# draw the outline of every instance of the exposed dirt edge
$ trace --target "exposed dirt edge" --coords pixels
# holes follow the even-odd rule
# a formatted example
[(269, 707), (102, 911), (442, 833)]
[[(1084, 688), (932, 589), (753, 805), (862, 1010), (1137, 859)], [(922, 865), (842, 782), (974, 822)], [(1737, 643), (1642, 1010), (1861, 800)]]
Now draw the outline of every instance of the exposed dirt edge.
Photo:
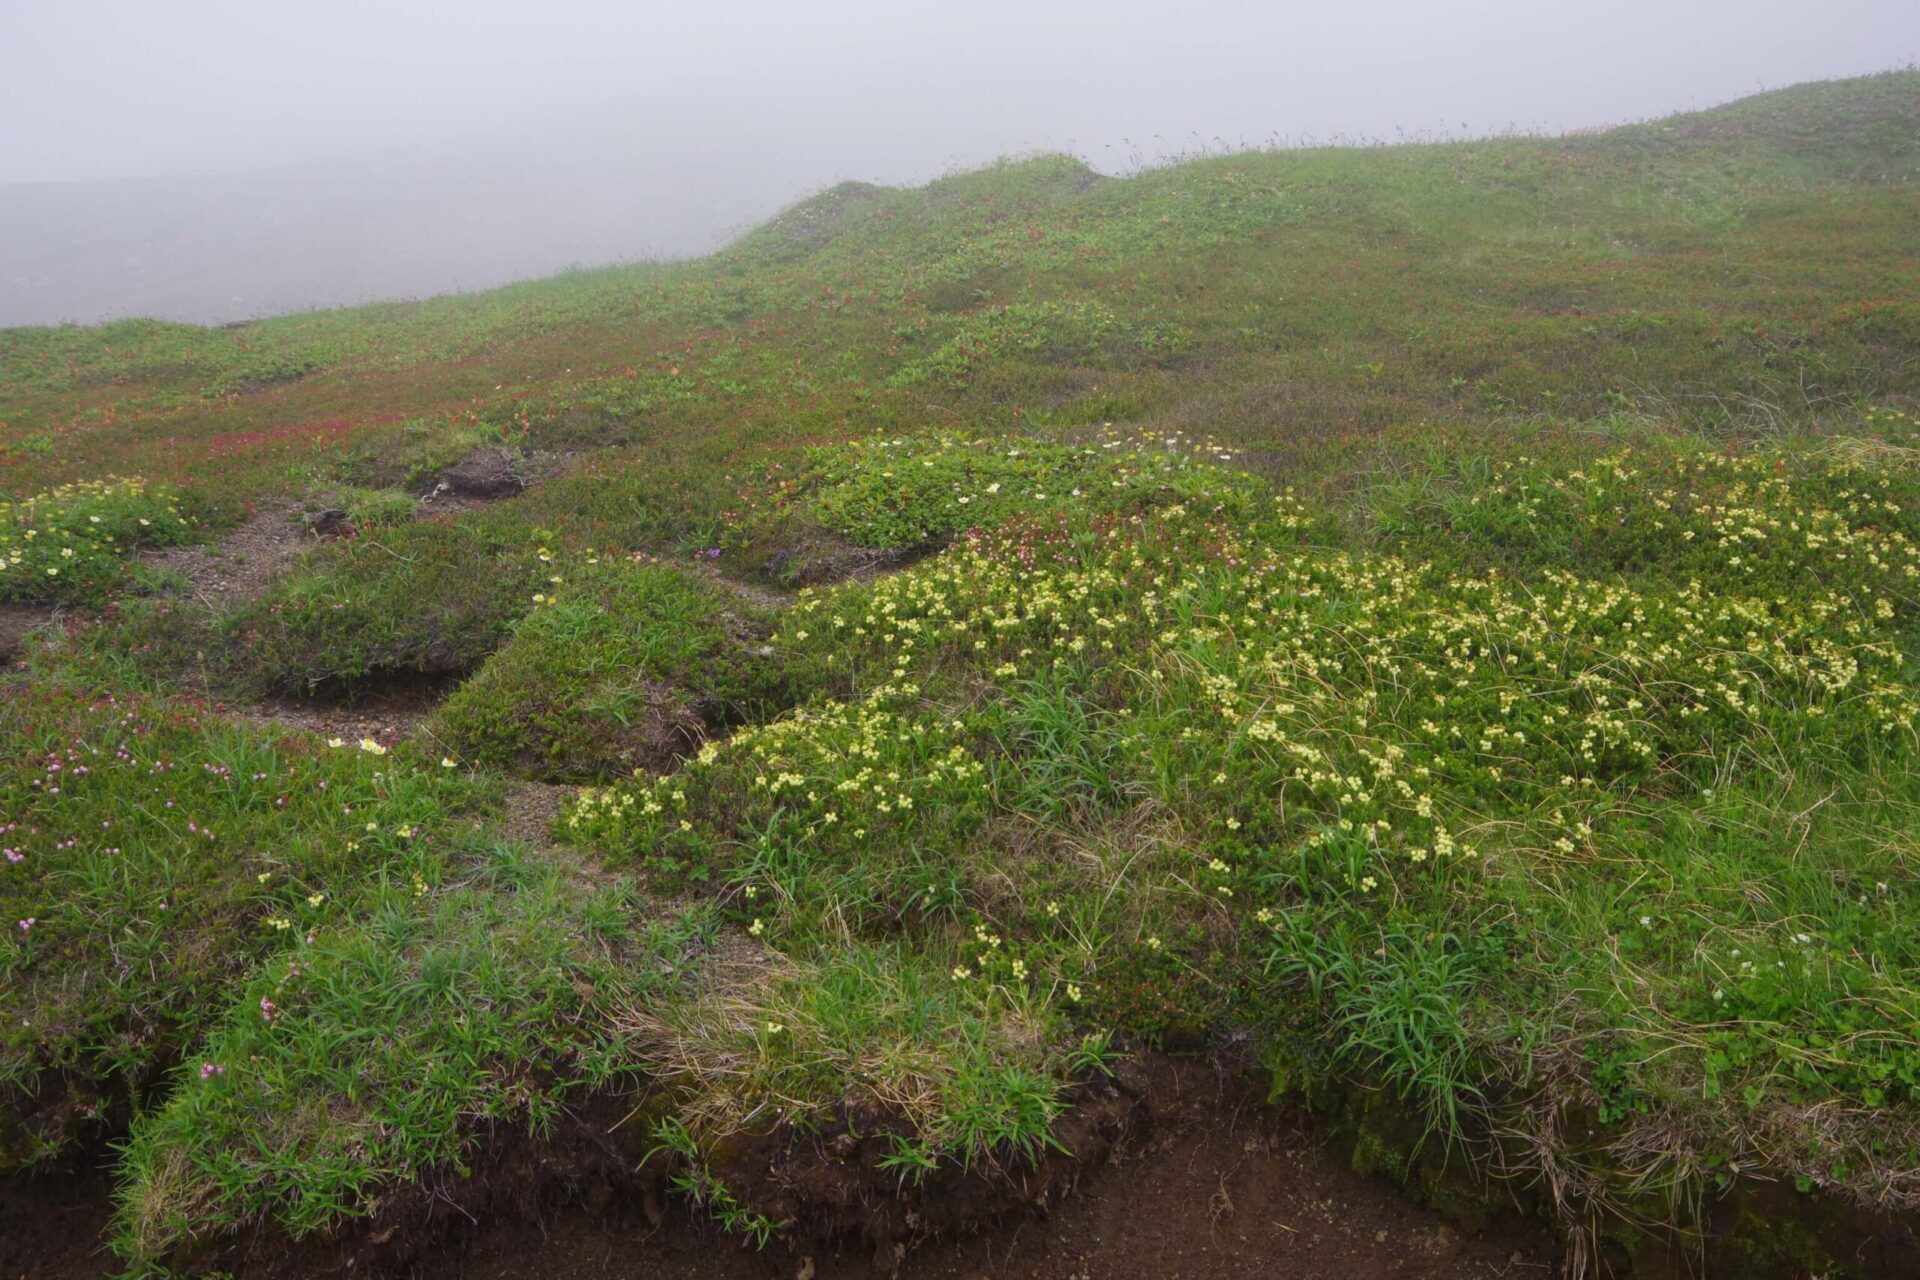
[[(1148, 1056), (1120, 1065), (1117, 1080), (1082, 1085), (1058, 1132), (1072, 1153), (1013, 1168), (944, 1169), (916, 1188), (877, 1168), (886, 1121), (847, 1116), (803, 1133), (787, 1128), (740, 1138), (710, 1158), (707, 1171), (757, 1211), (791, 1213), (799, 1219), (762, 1249), (720, 1229), (713, 1217), (670, 1189), (671, 1157), (655, 1153), (647, 1115), (668, 1110), (666, 1097), (598, 1097), (538, 1140), (514, 1123), (492, 1128), (460, 1170), (445, 1169), (388, 1195), (370, 1218), (348, 1224), (331, 1239), (292, 1240), (269, 1228), (209, 1242), (194, 1258), (175, 1260), (193, 1275), (222, 1270), (241, 1280), (368, 1276), (432, 1280), (513, 1280), (560, 1274), (590, 1280), (865, 1280), (886, 1275), (908, 1280), (1166, 1280), (1241, 1280), (1280, 1273), (1318, 1280), (1449, 1280), (1553, 1276), (1560, 1254), (1543, 1227), (1506, 1218), (1481, 1231), (1456, 1232), (1387, 1181), (1361, 1176), (1322, 1147), (1319, 1124), (1298, 1107), (1264, 1105), (1265, 1084), (1239, 1060)], [(0, 1232), (0, 1275), (99, 1280), (117, 1270), (97, 1244), (110, 1207), (111, 1182), (97, 1160), (27, 1181), (0, 1179), (0, 1206), (22, 1229)]]
[[(739, 1136), (715, 1155), (709, 1171), (744, 1203), (787, 1224), (778, 1239), (794, 1254), (867, 1254), (885, 1275), (916, 1245), (950, 1232), (994, 1224), (1011, 1212), (1041, 1213), (1071, 1191), (1085, 1171), (1105, 1162), (1119, 1144), (1146, 1132), (1151, 1120), (1144, 1094), (1116, 1081), (1084, 1085), (1055, 1129), (1066, 1152), (1051, 1152), (1035, 1163), (941, 1170), (918, 1185), (904, 1185), (879, 1163), (892, 1149), (885, 1117), (846, 1116), (806, 1133), (784, 1123), (763, 1134)], [(523, 1218), (583, 1205), (595, 1213), (637, 1207), (656, 1227), (666, 1219), (676, 1158), (656, 1148), (646, 1118), (652, 1098), (601, 1096), (577, 1109), (558, 1129), (538, 1139), (512, 1124), (494, 1126), (463, 1170), (442, 1169), (388, 1194), (370, 1217), (348, 1223), (330, 1240), (294, 1240), (273, 1229), (258, 1229), (210, 1245), (195, 1257), (172, 1260), (188, 1274), (240, 1273), (253, 1280), (335, 1275), (394, 1276), (415, 1274), (428, 1259), (463, 1245), (483, 1222), (500, 1215)]]
[[(1568, 1276), (1669, 1278), (1735, 1275), (1745, 1280), (1796, 1280), (1832, 1273), (1872, 1280), (1895, 1280), (1920, 1274), (1920, 1221), (1909, 1215), (1879, 1211), (1819, 1190), (1802, 1191), (1762, 1169), (1743, 1171), (1684, 1205), (1656, 1185), (1627, 1207), (1603, 1208), (1546, 1154), (1548, 1145), (1504, 1121), (1495, 1133), (1475, 1123), (1459, 1146), (1432, 1139), (1427, 1121), (1415, 1106), (1382, 1089), (1322, 1080), (1299, 1097), (1325, 1124), (1328, 1143), (1358, 1172), (1390, 1178), (1414, 1198), (1469, 1231), (1516, 1210), (1537, 1221), (1554, 1225), (1563, 1242)], [(1570, 1132), (1602, 1129), (1596, 1115), (1571, 1107), (1560, 1120)]]

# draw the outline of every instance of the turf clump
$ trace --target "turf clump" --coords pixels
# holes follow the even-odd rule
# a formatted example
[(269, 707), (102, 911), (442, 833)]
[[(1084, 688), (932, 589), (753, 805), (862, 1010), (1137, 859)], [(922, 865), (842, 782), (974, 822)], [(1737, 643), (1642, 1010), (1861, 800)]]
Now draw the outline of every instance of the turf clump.
[(635, 1084), (633, 1061), (613, 1023), (621, 1008), (670, 994), (696, 964), (711, 926), (698, 911), (634, 923), (635, 900), (620, 886), (585, 889), (511, 845), (461, 850), (437, 864), (435, 886), (397, 874), (367, 896), (356, 919), (313, 936), (253, 972), (177, 1077), (166, 1104), (137, 1122), (127, 1151), (116, 1248), (136, 1262), (176, 1261), (229, 1243), (238, 1227), (266, 1224), (297, 1238), (372, 1214), (396, 1188), (431, 1170), (457, 1164), (481, 1134), (509, 1124), (547, 1132), (574, 1102)]
[(515, 625), (510, 639), (451, 697), (439, 715), (439, 733), (462, 758), (560, 780), (619, 777), (641, 769), (667, 769), (714, 728), (770, 714), (780, 703), (782, 676), (765, 641), (773, 627), (752, 605), (697, 575), (665, 565), (589, 555), (574, 558), (535, 597), (535, 608)]
[(381, 675), (444, 675), (472, 670), (505, 639), (513, 622), (528, 609), (544, 575), (537, 532), (509, 521), (454, 520), (395, 525), (373, 535), (323, 544), (268, 587), (263, 595), (215, 622), (215, 632), (229, 647), (225, 656), (240, 682), (266, 691), (301, 694), (327, 689), (351, 692), (356, 684)]
[(179, 1060), (220, 1016), (253, 969), (355, 912), (370, 876), (428, 875), (420, 845), (475, 794), (470, 781), (401, 764), (382, 750), (282, 738), (167, 702), (126, 695), (85, 696), (13, 685), (0, 698), (0, 725), (21, 749), (0, 779), (6, 861), (0, 864), (0, 911), (8, 925), (0, 957), (0, 1111), (10, 1166), (52, 1154), (90, 1122)]

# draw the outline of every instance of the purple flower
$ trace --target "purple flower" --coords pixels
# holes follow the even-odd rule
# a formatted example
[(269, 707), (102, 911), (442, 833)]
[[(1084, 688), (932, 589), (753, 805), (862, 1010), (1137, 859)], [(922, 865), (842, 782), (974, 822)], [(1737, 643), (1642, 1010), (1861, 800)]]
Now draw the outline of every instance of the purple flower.
[(708, 549), (702, 553), (705, 557), (710, 559), (719, 558), (722, 554), (721, 549), (716, 547)]
[(24, 933), (29, 933), (36, 923), (36, 918), (32, 917), (28, 917), (18, 921), (18, 927)]

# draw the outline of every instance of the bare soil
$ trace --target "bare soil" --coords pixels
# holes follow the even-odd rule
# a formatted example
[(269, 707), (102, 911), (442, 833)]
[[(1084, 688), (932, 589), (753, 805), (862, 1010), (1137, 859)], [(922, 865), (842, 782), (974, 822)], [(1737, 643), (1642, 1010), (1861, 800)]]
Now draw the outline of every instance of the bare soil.
[[(1561, 1271), (1560, 1248), (1543, 1226), (1514, 1220), (1476, 1234), (1461, 1232), (1387, 1182), (1356, 1174), (1325, 1146), (1315, 1120), (1294, 1108), (1263, 1106), (1253, 1083), (1226, 1067), (1202, 1061), (1148, 1058), (1112, 1101), (1081, 1111), (1076, 1147), (1099, 1157), (1004, 1182), (996, 1195), (958, 1185), (919, 1205), (927, 1219), (983, 1211), (934, 1238), (846, 1229), (856, 1219), (898, 1227), (915, 1219), (880, 1201), (873, 1186), (840, 1204), (831, 1192), (852, 1186), (830, 1130), (763, 1163), (760, 1176), (778, 1181), (807, 1219), (762, 1252), (722, 1232), (694, 1207), (660, 1194), (658, 1178), (608, 1178), (607, 1167), (632, 1167), (635, 1137), (618, 1129), (616, 1108), (546, 1152), (515, 1142), (475, 1162), (475, 1178), (425, 1188), (404, 1220), (326, 1247), (258, 1243), (219, 1260), (240, 1280), (341, 1276), (426, 1280), (512, 1280), (551, 1276), (601, 1280), (1167, 1280), (1292, 1277), (1298, 1280), (1454, 1280), (1469, 1277), (1552, 1277)], [(96, 1249), (107, 1214), (108, 1180), (97, 1170), (78, 1168), (0, 1186), (0, 1279), (103, 1280), (114, 1268)]]
[(226, 713), (258, 725), (310, 733), (328, 739), (339, 738), (352, 743), (371, 738), (386, 747), (420, 738), (426, 720), (459, 683), (459, 676), (407, 673), (384, 680), (364, 682), (351, 701), (291, 696), (221, 707)]
[(420, 495), (421, 514), (445, 517), (518, 495), (561, 469), (573, 459), (571, 454), (542, 450), (483, 446), (475, 449), (459, 462), (439, 472)]
[(25, 648), (28, 634), (33, 628), (52, 619), (54, 612), (48, 605), (0, 604), (0, 670), (23, 665)]
[(143, 553), (142, 559), (151, 566), (180, 573), (190, 581), (194, 594), (209, 605), (222, 606), (257, 595), (269, 579), (317, 540), (304, 514), (298, 507), (277, 507), (252, 512), (231, 532), (214, 544), (179, 546)]

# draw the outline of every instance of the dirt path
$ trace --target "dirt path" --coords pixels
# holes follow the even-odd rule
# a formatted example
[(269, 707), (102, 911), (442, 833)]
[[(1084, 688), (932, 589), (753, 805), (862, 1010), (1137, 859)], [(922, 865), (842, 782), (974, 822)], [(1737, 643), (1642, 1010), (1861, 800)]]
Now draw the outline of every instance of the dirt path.
[(310, 733), (327, 739), (338, 738), (353, 743), (367, 737), (387, 746), (421, 738), (426, 721), (458, 684), (457, 676), (408, 676), (362, 694), (349, 703), (287, 697), (258, 702), (229, 704), (222, 708), (228, 714), (256, 725)]
[(765, 613), (777, 614), (792, 606), (795, 597), (790, 593), (729, 576), (707, 563), (695, 562), (695, 571), (718, 588)]
[(301, 509), (288, 506), (259, 510), (245, 518), (235, 529), (214, 543), (180, 546), (142, 553), (142, 558), (149, 566), (182, 574), (190, 583), (194, 594), (211, 606), (224, 606), (258, 594), (268, 579), (317, 541)]

